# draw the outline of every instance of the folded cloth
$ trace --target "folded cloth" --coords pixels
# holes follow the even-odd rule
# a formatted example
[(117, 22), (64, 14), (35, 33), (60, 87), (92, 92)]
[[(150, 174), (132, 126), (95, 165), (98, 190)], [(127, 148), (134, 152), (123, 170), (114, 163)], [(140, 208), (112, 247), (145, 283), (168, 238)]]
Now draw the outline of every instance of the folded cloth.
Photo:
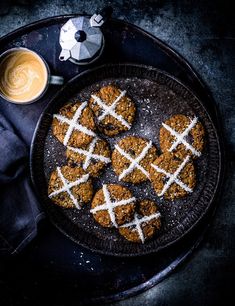
[(18, 252), (23, 249), (24, 246), (36, 236), (37, 232), (37, 224), (39, 220), (41, 220), (44, 214), (41, 210), (33, 191), (29, 176), (27, 175), (28, 169), (25, 170), (13, 177), (12, 181), (8, 180), (7, 184), (2, 185), (2, 190), (0, 194), (0, 254), (13, 254)]
[(10, 182), (17, 178), (25, 167), (27, 156), (28, 155), (26, 146), (13, 131), (10, 125), (5, 118), (0, 117), (0, 142), (1, 146), (0, 163), (0, 183), (2, 184)]
[(29, 149), (36, 123), (44, 107), (47, 102), (33, 104), (25, 106), (17, 105), (9, 103), (0, 99), (0, 255), (5, 255), (17, 253), (30, 241), (34, 238), (37, 233), (37, 224), (44, 216), (43, 211), (35, 195), (31, 182), (29, 168)]

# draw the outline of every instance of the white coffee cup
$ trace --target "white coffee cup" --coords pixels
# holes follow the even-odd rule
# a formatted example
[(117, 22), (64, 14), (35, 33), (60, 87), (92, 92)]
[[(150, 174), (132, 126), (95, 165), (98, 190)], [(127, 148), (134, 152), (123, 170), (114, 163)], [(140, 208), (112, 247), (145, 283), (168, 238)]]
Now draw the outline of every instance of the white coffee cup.
[(51, 75), (49, 67), (45, 60), (38, 54), (34, 51), (20, 47), (18, 48), (13, 48), (6, 51), (0, 55), (0, 96), (9, 102), (23, 105), (32, 103), (40, 99), (45, 93), (49, 85), (49, 84), (58, 85), (62, 85), (64, 81), (63, 77), (59, 76)]

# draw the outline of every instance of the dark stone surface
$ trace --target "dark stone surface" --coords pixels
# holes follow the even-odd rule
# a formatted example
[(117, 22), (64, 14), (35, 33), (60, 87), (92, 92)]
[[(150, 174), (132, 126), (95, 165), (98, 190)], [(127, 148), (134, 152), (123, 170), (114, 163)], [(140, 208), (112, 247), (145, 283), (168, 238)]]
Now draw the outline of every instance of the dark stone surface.
[[(144, 1), (136, 0), (134, 1), (112, 1), (115, 17), (126, 20), (140, 26), (158, 37), (175, 49), (191, 63), (210, 89), (220, 112), (221, 121), (225, 129), (225, 141), (228, 148), (228, 167), (223, 197), (217, 211), (211, 227), (207, 233), (203, 243), (190, 259), (173, 274), (161, 283), (145, 293), (125, 301), (119, 302), (114, 305), (182, 305), (232, 305), (233, 300), (228, 299), (234, 289), (234, 277), (235, 269), (234, 265), (235, 245), (234, 233), (235, 221), (235, 164), (234, 160), (235, 142), (235, 108), (234, 85), (235, 37), (234, 24), (232, 24), (233, 12), (228, 1)], [(7, 9), (6, 5), (4, 9), (7, 14), (0, 17), (1, 22), (0, 35), (3, 35), (27, 23), (49, 16), (71, 13), (83, 12), (92, 13), (95, 9), (104, 5), (106, 1), (77, 1), (45, 0), (43, 1), (24, 1)]]

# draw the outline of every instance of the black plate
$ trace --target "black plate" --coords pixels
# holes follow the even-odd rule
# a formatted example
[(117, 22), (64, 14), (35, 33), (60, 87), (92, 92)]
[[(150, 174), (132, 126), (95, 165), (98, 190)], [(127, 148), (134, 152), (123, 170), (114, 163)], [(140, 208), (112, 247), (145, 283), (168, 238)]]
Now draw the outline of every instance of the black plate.
[[(145, 66), (126, 64), (119, 65), (104, 65), (86, 72), (74, 78), (66, 84), (51, 101), (39, 120), (33, 139), (31, 151), (31, 172), (34, 185), (51, 220), (61, 231), (77, 243), (92, 250), (106, 254), (121, 256), (141, 255), (156, 252), (177, 241), (193, 228), (206, 212), (214, 198), (219, 180), (221, 163), (218, 139), (216, 130), (209, 115), (200, 100), (187, 88), (173, 77), (155, 68)], [(69, 210), (58, 207), (47, 198), (47, 185), (51, 171), (58, 165), (60, 166), (66, 164), (65, 149), (55, 138), (51, 132), (52, 115), (58, 111), (60, 107), (68, 102), (78, 99), (83, 101), (89, 99), (89, 95), (100, 87), (110, 83), (115, 84), (121, 88), (126, 89), (137, 105), (137, 117), (133, 128), (120, 136), (108, 140), (112, 148), (117, 140), (127, 135), (135, 134), (152, 140), (159, 149), (158, 134), (162, 122), (174, 114), (181, 113), (191, 116), (197, 116), (204, 126), (206, 131), (206, 147), (202, 156), (196, 161), (197, 177), (197, 184), (193, 194), (182, 200), (178, 200), (172, 203), (158, 198), (153, 191), (149, 183), (136, 186), (126, 184), (136, 196), (152, 198), (158, 203), (162, 214), (163, 227), (157, 236), (143, 245), (131, 243), (125, 240), (114, 229), (105, 229), (96, 224), (89, 211), (90, 207), (86, 206), (79, 211), (75, 209)], [(101, 178), (95, 182), (95, 189), (99, 188), (103, 182), (109, 183), (118, 181), (110, 166)]]
[[(22, 254), (7, 262), (2, 260), (0, 269), (1, 281), (3, 285), (2, 299), (4, 300), (4, 293), (19, 304), (26, 299), (35, 303), (35, 299), (42, 304), (68, 304), (68, 297), (73, 297), (73, 304), (102, 305), (107, 302), (127, 298), (150, 288), (163, 280), (193, 253), (199, 244), (211, 222), (216, 208), (219, 204), (223, 180), (221, 176), (220, 186), (215, 199), (204, 217), (185, 238), (160, 252), (145, 256), (128, 258), (108, 256), (92, 252), (73, 242), (55, 228), (50, 222), (46, 222), (45, 228), (39, 227), (37, 236), (31, 244), (24, 250)], [(68, 19), (77, 15), (66, 15), (44, 19), (23, 27), (11, 33), (0, 39), (0, 47), (1, 51), (17, 46), (24, 46), (39, 52), (47, 61), (54, 74), (63, 75), (68, 80), (83, 71), (94, 66), (112, 62), (129, 62), (154, 66), (166, 71), (179, 79), (197, 94), (210, 114), (219, 132), (220, 148), (222, 155), (222, 174), (225, 166), (223, 139), (220, 116), (217, 112), (216, 104), (213, 99), (208, 88), (188, 62), (170, 47), (157, 38), (138, 27), (125, 21), (112, 19), (104, 30), (106, 41), (106, 48), (102, 57), (96, 64), (86, 67), (76, 66), (69, 62), (63, 63), (57, 60), (60, 50), (59, 43), (51, 44), (58, 37), (60, 28)], [(29, 106), (34, 108), (30, 113), (37, 119), (57, 89), (50, 86), (43, 100)], [(15, 111), (12, 104), (9, 112)], [(25, 107), (25, 114), (29, 115), (29, 112)], [(21, 281), (24, 274), (24, 282)]]

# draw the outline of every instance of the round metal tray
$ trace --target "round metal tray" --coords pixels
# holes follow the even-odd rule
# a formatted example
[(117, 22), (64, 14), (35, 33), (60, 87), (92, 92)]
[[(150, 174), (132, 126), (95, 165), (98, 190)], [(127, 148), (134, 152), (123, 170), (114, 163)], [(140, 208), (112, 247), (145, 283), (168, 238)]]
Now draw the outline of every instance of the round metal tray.
[[(30, 162), (32, 179), (36, 190), (44, 207), (53, 223), (64, 233), (74, 241), (87, 248), (107, 255), (126, 256), (134, 256), (154, 253), (170, 245), (185, 236), (205, 214), (213, 201), (217, 190), (221, 169), (220, 150), (217, 133), (209, 115), (202, 103), (191, 91), (174, 78), (159, 70), (148, 66), (128, 64), (118, 64), (114, 65), (104, 65), (84, 72), (67, 83), (50, 102), (44, 111), (37, 126), (31, 147), (31, 158)], [(62, 209), (52, 203), (47, 194), (47, 187), (51, 172), (58, 166), (62, 166), (67, 164), (64, 146), (60, 144), (53, 135), (51, 129), (53, 114), (58, 112), (60, 108), (70, 101), (87, 101), (94, 90), (108, 84), (114, 84), (123, 90), (127, 89), (129, 94), (135, 102), (137, 109), (137, 117), (133, 126), (128, 132), (113, 138), (106, 137), (106, 141), (110, 144), (112, 149), (117, 141), (128, 135), (138, 135), (152, 141), (160, 152), (158, 135), (161, 125), (166, 119), (175, 114), (183, 113), (192, 117), (197, 116), (205, 128), (206, 132), (206, 144), (202, 156), (194, 161), (197, 171), (197, 183), (194, 192), (186, 197), (173, 202), (160, 199), (154, 193), (149, 182), (137, 185), (127, 184), (132, 193), (140, 198), (149, 198), (157, 202), (161, 212), (163, 225), (159, 233), (152, 239), (144, 244), (134, 244), (125, 240), (113, 229), (108, 230), (98, 226), (89, 212), (90, 205), (85, 205), (81, 210), (73, 209)], [(110, 166), (103, 173), (101, 177), (94, 180), (95, 191), (99, 189), (103, 183), (119, 183), (117, 177)], [(171, 99), (167, 103), (169, 95)]]

